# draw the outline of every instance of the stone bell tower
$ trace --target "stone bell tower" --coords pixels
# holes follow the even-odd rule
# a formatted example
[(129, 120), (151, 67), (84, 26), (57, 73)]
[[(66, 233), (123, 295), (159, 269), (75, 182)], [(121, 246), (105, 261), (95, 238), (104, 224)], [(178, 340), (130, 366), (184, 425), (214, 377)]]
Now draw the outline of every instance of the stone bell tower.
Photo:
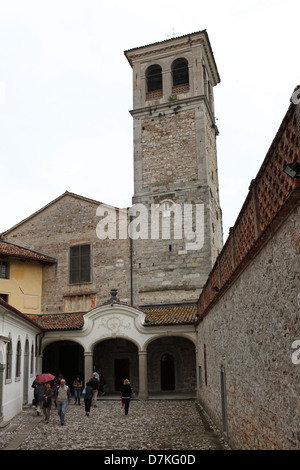
[(132, 253), (134, 305), (145, 305), (189, 302), (197, 299), (218, 254), (222, 247), (222, 216), (219, 201), (216, 138), (218, 131), (215, 124), (213, 90), (220, 80), (206, 30), (124, 51), (133, 71), (133, 108), (132, 113), (134, 129), (134, 167), (133, 226), (135, 231), (132, 237)]

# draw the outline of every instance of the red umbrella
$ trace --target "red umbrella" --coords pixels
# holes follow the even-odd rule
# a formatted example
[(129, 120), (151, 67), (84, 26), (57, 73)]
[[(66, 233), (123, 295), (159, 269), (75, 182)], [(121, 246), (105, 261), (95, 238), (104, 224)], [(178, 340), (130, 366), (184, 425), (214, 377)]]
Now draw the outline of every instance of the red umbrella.
[(45, 374), (38, 375), (35, 379), (36, 382), (43, 383), (52, 381), (55, 377), (55, 376), (49, 373), (43, 373)]

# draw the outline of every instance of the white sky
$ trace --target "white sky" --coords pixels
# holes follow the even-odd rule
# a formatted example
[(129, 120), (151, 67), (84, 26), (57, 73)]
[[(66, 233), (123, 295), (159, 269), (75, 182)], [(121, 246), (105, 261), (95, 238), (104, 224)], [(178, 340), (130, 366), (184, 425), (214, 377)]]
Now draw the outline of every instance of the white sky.
[(207, 29), (222, 83), (214, 89), (217, 124), (220, 134), (217, 139), (220, 192), (225, 242), (229, 229), (234, 223), (247, 194), (251, 180), (255, 177), (288, 108), (293, 90), (300, 82), (299, 48), (300, 14), (300, 0), (215, 0), (211, 2), (199, 0), (104, 1), (100, 0), (0, 0), (0, 170), (1, 174), (0, 233), (14, 225), (62, 194), (67, 190), (118, 207), (130, 206), (133, 193), (133, 121), (129, 112), (132, 108), (132, 81), (131, 68), (123, 52), (128, 49), (168, 39), (174, 32), (180, 35)]

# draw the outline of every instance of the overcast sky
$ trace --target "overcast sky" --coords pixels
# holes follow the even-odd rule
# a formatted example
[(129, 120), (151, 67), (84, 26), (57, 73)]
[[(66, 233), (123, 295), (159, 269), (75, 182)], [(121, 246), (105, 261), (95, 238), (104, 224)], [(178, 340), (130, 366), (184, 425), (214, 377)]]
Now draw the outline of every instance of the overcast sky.
[(58, 0), (0, 0), (0, 131), (1, 207), (0, 234), (62, 194), (67, 190), (118, 207), (130, 206), (133, 193), (133, 121), (129, 112), (132, 108), (132, 81), (131, 68), (124, 54), (124, 50), (172, 38), (173, 33), (180, 35), (207, 29), (221, 80), (214, 89), (217, 124), (220, 133), (217, 139), (220, 193), (225, 241), (247, 195), (250, 182), (255, 177), (288, 108), (293, 90), (300, 82), (299, 45), (300, 0), (215, 0), (211, 2), (199, 0), (154, 0), (148, 1)]

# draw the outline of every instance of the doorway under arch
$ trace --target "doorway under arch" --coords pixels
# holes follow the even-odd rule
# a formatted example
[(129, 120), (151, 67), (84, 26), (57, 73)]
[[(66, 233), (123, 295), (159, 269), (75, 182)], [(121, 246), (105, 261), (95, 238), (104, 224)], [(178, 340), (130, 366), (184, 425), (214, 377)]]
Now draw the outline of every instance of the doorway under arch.
[(68, 386), (73, 390), (73, 382), (79, 374), (82, 380), (84, 379), (84, 355), (82, 346), (75, 342), (71, 341), (57, 341), (45, 347), (43, 352), (42, 373), (50, 373), (56, 376), (61, 373), (65, 379)]
[(125, 379), (129, 379), (134, 392), (137, 393), (139, 389), (139, 367), (138, 348), (134, 343), (126, 339), (120, 338), (113, 338), (104, 340), (96, 344), (93, 351), (93, 366), (95, 371), (103, 373), (105, 380), (104, 392), (109, 394), (120, 393), (120, 389), (122, 384)]
[(174, 393), (196, 393), (196, 359), (195, 346), (193, 342), (186, 338), (178, 336), (168, 336), (155, 339), (148, 345), (147, 352), (148, 388), (149, 394), (155, 394), (163, 392)]

